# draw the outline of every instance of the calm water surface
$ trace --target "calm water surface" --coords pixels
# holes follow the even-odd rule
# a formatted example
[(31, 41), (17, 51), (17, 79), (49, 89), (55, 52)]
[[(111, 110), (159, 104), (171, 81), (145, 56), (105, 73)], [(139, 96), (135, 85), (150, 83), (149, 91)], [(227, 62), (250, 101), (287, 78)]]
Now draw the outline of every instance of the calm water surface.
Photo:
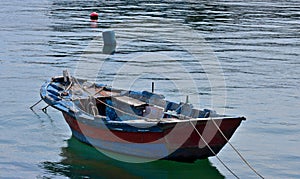
[[(130, 87), (136, 89), (149, 89), (151, 81), (155, 80), (158, 93), (162, 93), (169, 99), (179, 101), (184, 99), (186, 94), (190, 95), (193, 103), (201, 107), (210, 107), (213, 94), (221, 98), (226, 90), (226, 103), (216, 103), (212, 106), (231, 114), (241, 114), (247, 117), (231, 140), (249, 162), (266, 178), (300, 178), (299, 126), (300, 106), (300, 5), (299, 1), (199, 1), (119, 1), (103, 2), (95, 1), (51, 0), (30, 1), (1, 0), (0, 21), (0, 77), (1, 81), (0, 126), (0, 178), (118, 178), (122, 177), (131, 178), (171, 178), (175, 177), (204, 178), (233, 178), (215, 157), (189, 164), (166, 161), (159, 161), (143, 164), (129, 164), (113, 160), (103, 155), (91, 147), (85, 145), (72, 138), (70, 131), (59, 112), (51, 109), (45, 114), (39, 110), (46, 104), (39, 104), (34, 113), (28, 108), (39, 99), (39, 88), (45, 80), (52, 76), (60, 74), (66, 67), (72, 73), (95, 80), (94, 75), (98, 81), (113, 85), (126, 86), (126, 79), (132, 79), (139, 75)], [(227, 144), (224, 149), (219, 153), (219, 157), (241, 178), (257, 178), (244, 164)], [(116, 53), (111, 56), (101, 54), (101, 31), (115, 29), (118, 45)], [(215, 66), (209, 59), (217, 59), (222, 69), (226, 85), (217, 86), (214, 91), (210, 88), (209, 75)], [(89, 21), (89, 14), (94, 11), (100, 12), (100, 17), (97, 23)], [(201, 66), (188, 49), (197, 49), (201, 60)], [(178, 78), (177, 74), (183, 75), (189, 74), (196, 86), (191, 84), (184, 78)], [(153, 73), (148, 72), (144, 74), (129, 69), (152, 69)], [(117, 77), (124, 83), (111, 84)], [(175, 66), (184, 67), (185, 71), (176, 71)], [(176, 88), (176, 84), (184, 84), (181, 90)], [(100, 68), (97, 74), (93, 74), (93, 68)], [(201, 100), (194, 100), (199, 94)], [(168, 72), (169, 76), (163, 73), (164, 69)], [(196, 33), (198, 40), (193, 39)]]

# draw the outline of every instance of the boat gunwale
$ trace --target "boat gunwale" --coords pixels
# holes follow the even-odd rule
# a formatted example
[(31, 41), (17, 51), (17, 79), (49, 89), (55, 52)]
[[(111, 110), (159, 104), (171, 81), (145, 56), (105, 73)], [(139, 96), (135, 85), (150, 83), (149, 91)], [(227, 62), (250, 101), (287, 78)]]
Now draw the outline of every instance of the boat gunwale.
[[(72, 98), (68, 99), (66, 99), (62, 96), (58, 96), (56, 97), (61, 99), (60, 100), (56, 100), (47, 94), (48, 92), (48, 86), (50, 86), (52, 82), (57, 83), (63, 83), (58, 81), (58, 80), (64, 78), (61, 76), (55, 76), (45, 82), (42, 86), (40, 90), (40, 95), (42, 99), (44, 99), (45, 102), (59, 111), (68, 113), (70, 115), (76, 116), (84, 118), (88, 120), (102, 119), (105, 123), (110, 124), (127, 124), (129, 125), (146, 123), (144, 124), (151, 124), (151, 123), (155, 124), (159, 123), (164, 124), (181, 123), (194, 122), (204, 121), (217, 120), (245, 120), (247, 119), (243, 116), (239, 116), (221, 115), (217, 117), (211, 117), (199, 118), (201, 117), (194, 118), (187, 116), (183, 116), (183, 118), (175, 118), (175, 117), (155, 119), (146, 120), (141, 118), (142, 119), (126, 120), (119, 121), (113, 120), (105, 120), (106, 116), (102, 115), (93, 115), (81, 109), (75, 104), (74, 103)], [(71, 102), (76, 106), (75, 109), (70, 109), (72, 108), (65, 103), (67, 102)], [(69, 110), (67, 111), (63, 110), (55, 105), (59, 104), (65, 108)], [(83, 79), (77, 79), (76, 77), (76, 81), (87, 82), (89, 82), (87, 80)], [(111, 90), (115, 90), (105, 85), (102, 86), (106, 87)], [(93, 83), (89, 83), (95, 86), (99, 84)], [(201, 109), (194, 108), (194, 109), (201, 110)], [(114, 89), (118, 91), (120, 89)], [(53, 80), (57, 79), (57, 81)], [(79, 98), (77, 99), (81, 99), (83, 98)], [(88, 98), (89, 96), (85, 97)], [(89, 119), (85, 118), (88, 117)]]

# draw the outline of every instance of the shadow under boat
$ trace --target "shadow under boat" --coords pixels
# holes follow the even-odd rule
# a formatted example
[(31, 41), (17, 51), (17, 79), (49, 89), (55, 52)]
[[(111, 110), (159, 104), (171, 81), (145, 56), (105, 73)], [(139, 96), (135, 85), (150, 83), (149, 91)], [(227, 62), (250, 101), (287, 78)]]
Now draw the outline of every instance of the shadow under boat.
[(224, 178), (224, 176), (212, 165), (208, 159), (198, 160), (193, 163), (184, 163), (172, 161), (160, 160), (147, 163), (140, 163), (136, 164), (123, 162), (115, 160), (106, 156), (96, 149), (82, 143), (73, 137), (67, 140), (67, 147), (62, 147), (61, 152), (62, 160), (57, 162), (45, 161), (40, 164), (41, 168), (46, 171), (45, 177), (58, 176), (63, 176), (71, 178), (151, 178), (175, 178), (173, 177), (181, 178), (185, 177), (190, 178)]

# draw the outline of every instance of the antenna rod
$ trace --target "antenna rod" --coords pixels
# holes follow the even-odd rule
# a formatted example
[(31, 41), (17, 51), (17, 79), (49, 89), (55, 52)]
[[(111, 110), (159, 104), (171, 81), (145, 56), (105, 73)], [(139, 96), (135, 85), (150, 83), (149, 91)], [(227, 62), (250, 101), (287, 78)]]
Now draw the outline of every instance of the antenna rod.
[(187, 94), (186, 99), (186, 103), (189, 103), (189, 96)]
[(154, 93), (154, 82), (152, 82), (152, 93)]

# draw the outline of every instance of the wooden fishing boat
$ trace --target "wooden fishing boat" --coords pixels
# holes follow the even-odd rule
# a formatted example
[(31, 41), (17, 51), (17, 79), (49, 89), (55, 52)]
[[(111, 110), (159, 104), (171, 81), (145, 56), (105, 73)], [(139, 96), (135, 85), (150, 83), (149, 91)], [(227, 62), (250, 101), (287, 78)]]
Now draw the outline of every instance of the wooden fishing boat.
[(221, 115), (212, 110), (206, 109), (201, 110), (193, 108), (191, 104), (182, 102), (178, 103), (169, 101), (162, 95), (146, 91), (141, 91), (143, 92), (114, 89), (102, 84), (91, 83), (85, 80), (69, 76), (65, 72), (63, 76), (54, 77), (42, 85), (40, 92), (41, 98), (48, 104), (57, 110), (61, 111), (74, 136), (79, 140), (95, 147), (101, 150), (134, 157), (149, 159), (163, 159), (190, 162), (216, 155), (226, 144), (245, 117)]

